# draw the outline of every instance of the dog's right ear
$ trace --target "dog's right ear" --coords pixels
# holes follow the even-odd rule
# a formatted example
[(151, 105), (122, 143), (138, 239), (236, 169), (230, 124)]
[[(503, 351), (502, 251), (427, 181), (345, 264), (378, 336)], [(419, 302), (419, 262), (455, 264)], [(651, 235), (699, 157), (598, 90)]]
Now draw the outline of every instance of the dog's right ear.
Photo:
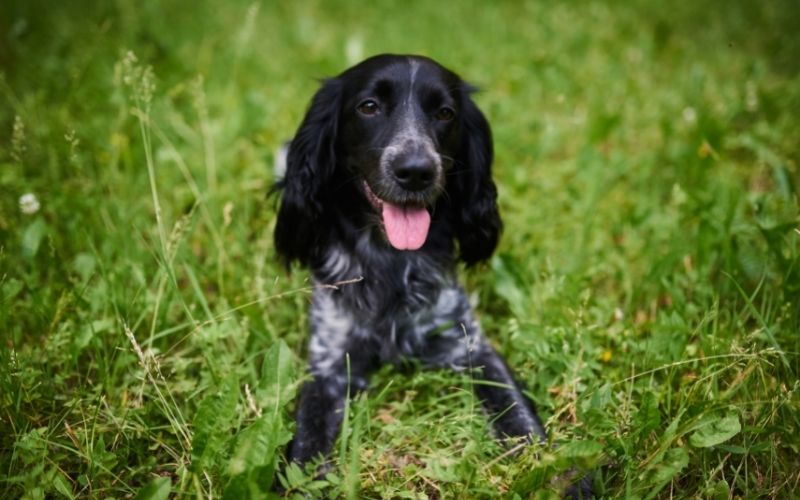
[(341, 83), (334, 78), (323, 82), (322, 86), (315, 96), (295, 136), (289, 146), (284, 178), (277, 182), (274, 189), (281, 192), (281, 200), (274, 234), (277, 253), (287, 267), (294, 259), (306, 265), (318, 250), (324, 224), (319, 223), (324, 214), (328, 196), (326, 191), (334, 172), (336, 164), (335, 148), (341, 101)]

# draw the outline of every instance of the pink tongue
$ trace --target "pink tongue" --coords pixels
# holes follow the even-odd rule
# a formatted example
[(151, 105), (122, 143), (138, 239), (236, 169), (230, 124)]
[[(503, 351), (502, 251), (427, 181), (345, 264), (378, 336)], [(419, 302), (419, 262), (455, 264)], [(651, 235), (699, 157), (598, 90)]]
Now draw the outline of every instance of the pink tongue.
[(391, 245), (399, 250), (416, 250), (423, 246), (428, 233), (431, 219), (427, 209), (396, 205), (383, 201), (382, 216), (386, 233)]

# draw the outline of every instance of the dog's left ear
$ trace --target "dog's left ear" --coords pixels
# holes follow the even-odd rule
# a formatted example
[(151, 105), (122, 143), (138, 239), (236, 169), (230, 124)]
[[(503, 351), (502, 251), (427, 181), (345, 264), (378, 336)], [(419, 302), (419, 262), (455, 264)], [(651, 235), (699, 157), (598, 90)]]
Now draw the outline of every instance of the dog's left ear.
[(454, 203), (456, 237), (459, 241), (460, 257), (468, 266), (488, 259), (496, 248), (502, 228), (502, 224), (497, 205), (497, 190), (491, 176), (491, 167), (493, 159), (493, 149), (491, 131), (487, 120), (470, 97), (473, 88), (465, 85), (461, 93), (460, 150), (454, 166), (454, 178), (449, 183), (448, 190)]
[(330, 203), (329, 185), (336, 166), (335, 147), (338, 126), (341, 95), (341, 83), (336, 79), (329, 79), (324, 82), (314, 97), (301, 125), (289, 146), (285, 176), (275, 185), (275, 190), (281, 192), (281, 202), (275, 229), (275, 241), (278, 254), (287, 266), (294, 260), (306, 265), (316, 257), (315, 253), (320, 247), (325, 237), (323, 230), (328, 226), (323, 219), (326, 205)]

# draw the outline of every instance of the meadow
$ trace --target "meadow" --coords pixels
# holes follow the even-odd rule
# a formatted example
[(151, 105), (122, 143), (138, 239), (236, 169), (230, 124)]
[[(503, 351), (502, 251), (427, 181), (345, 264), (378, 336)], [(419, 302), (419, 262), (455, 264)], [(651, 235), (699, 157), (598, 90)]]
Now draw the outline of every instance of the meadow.
[[(300, 0), (293, 2), (9, 1), (0, 12), (0, 498), (263, 498), (281, 486), (291, 498), (557, 498), (563, 472), (574, 466), (589, 472), (600, 495), (611, 498), (789, 498), (800, 494), (800, 8), (793, 0), (722, 2), (611, 1), (375, 2)], [(372, 378), (370, 391), (350, 401), (330, 474), (319, 480), (283, 464), (297, 388), (304, 380), (309, 280), (303, 269), (280, 267), (271, 241), (277, 199), (269, 196), (277, 150), (293, 135), (321, 78), (336, 74), (364, 57), (381, 52), (418, 53), (435, 58), (481, 89), (475, 99), (492, 123), (496, 155), (494, 169), (506, 229), (490, 263), (461, 271), (488, 336), (524, 383), (550, 428), (551, 444), (513, 451), (495, 441), (466, 374), (384, 369)]]

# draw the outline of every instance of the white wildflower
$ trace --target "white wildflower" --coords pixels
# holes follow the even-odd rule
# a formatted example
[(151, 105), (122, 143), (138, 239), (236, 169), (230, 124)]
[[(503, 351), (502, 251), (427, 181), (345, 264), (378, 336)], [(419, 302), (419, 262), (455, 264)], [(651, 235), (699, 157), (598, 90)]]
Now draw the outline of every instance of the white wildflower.
[(692, 124), (696, 123), (697, 118), (697, 114), (696, 110), (692, 107), (685, 107), (682, 112), (682, 116), (685, 122)]
[(25, 214), (29, 215), (34, 214), (39, 211), (41, 205), (35, 194), (31, 193), (26, 193), (20, 197), (19, 202), (20, 210)]
[(362, 37), (358, 35), (352, 35), (346, 40), (345, 49), (345, 57), (348, 65), (354, 65), (363, 59), (364, 55), (364, 46)]

